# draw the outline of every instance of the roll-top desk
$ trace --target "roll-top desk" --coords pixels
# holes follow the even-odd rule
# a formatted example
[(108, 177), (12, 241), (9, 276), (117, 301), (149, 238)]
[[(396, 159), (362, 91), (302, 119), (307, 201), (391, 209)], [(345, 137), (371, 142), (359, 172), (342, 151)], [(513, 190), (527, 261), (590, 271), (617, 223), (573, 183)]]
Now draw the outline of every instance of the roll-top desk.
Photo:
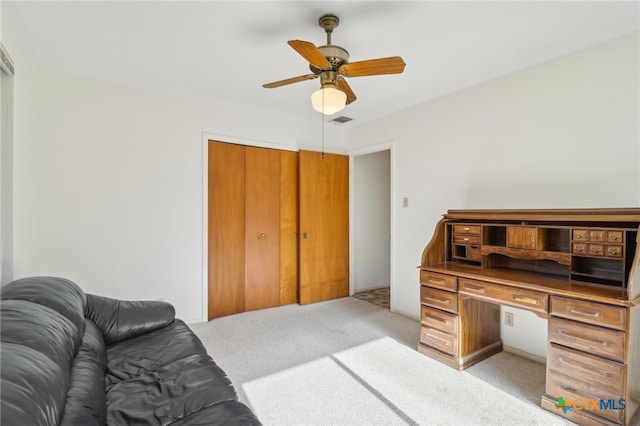
[[(640, 423), (640, 255), (637, 249), (640, 221), (640, 208), (626, 209), (495, 210), (449, 210), (438, 223), (432, 239), (423, 251), (420, 269), (421, 331), (418, 351), (450, 366), (462, 370), (502, 350), (500, 335), (500, 304), (530, 311), (548, 320), (548, 343), (546, 369), (546, 391), (541, 400), (542, 407), (580, 424), (612, 424), (635, 425)], [(563, 404), (572, 408), (558, 409)]]

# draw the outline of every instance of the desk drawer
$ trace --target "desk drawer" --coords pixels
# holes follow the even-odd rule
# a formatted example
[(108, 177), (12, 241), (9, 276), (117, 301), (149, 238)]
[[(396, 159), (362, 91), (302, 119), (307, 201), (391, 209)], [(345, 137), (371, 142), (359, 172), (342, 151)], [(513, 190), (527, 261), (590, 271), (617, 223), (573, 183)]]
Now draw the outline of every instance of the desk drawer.
[(448, 354), (457, 355), (458, 349), (458, 341), (457, 336), (443, 332), (434, 328), (423, 326), (421, 329), (421, 342), (437, 349)]
[(549, 371), (553, 371), (553, 374), (562, 374), (584, 382), (589, 383), (602, 389), (605, 393), (620, 395), (624, 394), (625, 374), (626, 367), (621, 363), (592, 355), (579, 351), (567, 348), (551, 343), (547, 355), (547, 366)]
[(441, 331), (452, 334), (457, 334), (458, 330), (458, 315), (446, 312), (425, 306), (421, 306), (421, 321), (423, 325), (440, 330)]
[(607, 231), (607, 240), (608, 242), (621, 243), (624, 241), (624, 232), (622, 231), (617, 231), (609, 230), (611, 231)]
[(609, 244), (605, 246), (605, 256), (610, 257), (619, 257), (617, 258), (623, 257), (623, 246), (621, 245), (617, 245)]
[(455, 276), (443, 274), (427, 271), (420, 271), (420, 280), (421, 284), (425, 284), (431, 287), (439, 288), (439, 289), (455, 291), (457, 290), (457, 281)]
[(456, 244), (466, 244), (479, 245), (481, 239), (479, 235), (454, 234), (453, 237), (453, 242)]
[(485, 282), (463, 278), (459, 278), (459, 292), (464, 294), (471, 295), (476, 298), (525, 309), (544, 313), (548, 312), (548, 298), (547, 294)]
[(457, 294), (424, 286), (421, 286), (421, 303), (451, 312), (456, 313), (458, 312), (457, 301)]
[(549, 318), (549, 341), (555, 343), (612, 359), (623, 362), (625, 361), (625, 332), (613, 330), (583, 323), (554, 317)]
[[(625, 410), (620, 410), (621, 406), (619, 400), (624, 397), (619, 394), (613, 394), (589, 383), (583, 382), (562, 374), (553, 374), (547, 378), (546, 389), (546, 393), (555, 397), (562, 397), (568, 403), (576, 404), (571, 410), (581, 410), (588, 411), (617, 423), (623, 424)], [(615, 403), (617, 410), (611, 409), (600, 409), (600, 400), (607, 402)]]
[(626, 327), (626, 308), (574, 299), (557, 296), (551, 296), (551, 313), (552, 315), (616, 329), (625, 331)]
[(481, 226), (479, 225), (467, 225), (460, 224), (456, 225), (453, 225), (453, 232), (457, 234), (473, 234), (480, 235), (481, 233)]
[(588, 254), (591, 256), (604, 256), (604, 245), (602, 244), (589, 244), (588, 249)]
[(606, 236), (605, 238), (606, 232), (603, 230), (590, 230), (589, 233), (589, 241), (606, 241)]

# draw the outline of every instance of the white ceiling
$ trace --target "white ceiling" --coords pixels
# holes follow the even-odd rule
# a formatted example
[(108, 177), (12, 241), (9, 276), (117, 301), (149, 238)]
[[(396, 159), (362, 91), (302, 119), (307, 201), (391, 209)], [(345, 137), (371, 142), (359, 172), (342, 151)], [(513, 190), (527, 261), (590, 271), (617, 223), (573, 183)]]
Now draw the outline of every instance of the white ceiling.
[(312, 119), (318, 116), (310, 107), (310, 94), (320, 87), (317, 79), (274, 89), (263, 89), (262, 84), (309, 73), (307, 62), (286, 44), (286, 40), (299, 39), (322, 45), (326, 41), (324, 31), (316, 22), (324, 12), (338, 15), (341, 22), (333, 34), (333, 43), (347, 48), (353, 61), (400, 55), (407, 64), (404, 74), (353, 78), (348, 81), (359, 99), (339, 114), (354, 118), (353, 124), (365, 122), (556, 57), (639, 30), (639, 2), (548, 1), (392, 2), (362, 1), (325, 2), (245, 1), (65, 2), (19, 2), (18, 7), (41, 62), (60, 71), (142, 88), (196, 97), (217, 102), (244, 104), (281, 112), (294, 119)]

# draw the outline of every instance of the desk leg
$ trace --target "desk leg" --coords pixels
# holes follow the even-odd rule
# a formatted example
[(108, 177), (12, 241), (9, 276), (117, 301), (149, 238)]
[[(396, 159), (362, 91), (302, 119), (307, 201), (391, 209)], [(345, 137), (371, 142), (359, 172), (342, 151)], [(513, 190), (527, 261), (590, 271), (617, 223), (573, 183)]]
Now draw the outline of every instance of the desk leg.
[(502, 342), (500, 338), (500, 305), (467, 297), (464, 295), (459, 294), (459, 304), (460, 326), (459, 338), (461, 369), (464, 369), (497, 353), (502, 351)]

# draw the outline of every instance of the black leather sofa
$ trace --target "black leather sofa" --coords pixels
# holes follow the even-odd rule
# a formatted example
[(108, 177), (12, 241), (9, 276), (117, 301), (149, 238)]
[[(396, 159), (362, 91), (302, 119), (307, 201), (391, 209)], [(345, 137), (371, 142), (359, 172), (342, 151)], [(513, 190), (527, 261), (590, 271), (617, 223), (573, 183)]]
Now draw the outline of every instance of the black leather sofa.
[(0, 422), (3, 426), (21, 425), (260, 425), (259, 421), (249, 408), (237, 400), (236, 392), (226, 375), (207, 354), (201, 342), (181, 320), (175, 318), (174, 306), (162, 301), (122, 301), (85, 293), (69, 280), (50, 277), (22, 278), (1, 288), (0, 399)]

